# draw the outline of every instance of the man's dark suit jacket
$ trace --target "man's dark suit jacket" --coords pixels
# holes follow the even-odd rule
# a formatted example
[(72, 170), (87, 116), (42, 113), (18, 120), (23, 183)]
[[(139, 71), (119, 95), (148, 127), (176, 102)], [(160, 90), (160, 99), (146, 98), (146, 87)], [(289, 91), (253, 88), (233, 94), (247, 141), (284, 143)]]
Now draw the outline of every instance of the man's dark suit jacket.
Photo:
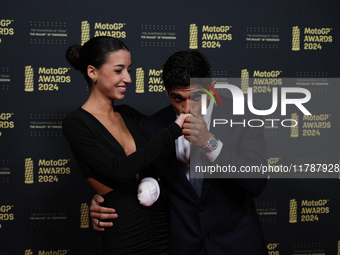
[[(171, 146), (167, 147), (162, 154), (154, 163), (159, 175), (162, 191), (165, 192), (170, 211), (170, 254), (197, 255), (205, 254), (218, 255), (234, 255), (238, 254), (249, 255), (268, 254), (259, 220), (257, 215), (252, 197), (258, 196), (264, 190), (266, 181), (262, 179), (204, 179), (201, 199), (198, 197), (177, 160), (174, 142)], [(223, 142), (223, 147), (218, 157), (214, 162), (220, 165), (255, 165), (266, 164), (266, 154), (262, 128), (252, 128), (234, 125), (231, 129), (230, 125), (218, 125), (214, 128), (211, 123), (210, 132)], [(140, 124), (143, 131), (149, 138), (175, 120), (176, 114), (171, 105), (151, 116), (144, 118)], [(232, 102), (228, 99), (223, 99), (223, 106), (214, 107), (211, 119), (232, 119), (240, 122), (248, 118), (258, 118), (248, 113), (244, 116), (232, 116)]]

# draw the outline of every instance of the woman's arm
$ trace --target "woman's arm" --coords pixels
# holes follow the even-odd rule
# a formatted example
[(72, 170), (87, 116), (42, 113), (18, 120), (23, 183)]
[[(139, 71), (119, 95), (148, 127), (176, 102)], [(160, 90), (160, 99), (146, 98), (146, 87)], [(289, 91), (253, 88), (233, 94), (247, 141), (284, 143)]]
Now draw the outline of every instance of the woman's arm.
[(133, 153), (127, 156), (118, 156), (113, 154), (99, 142), (82, 120), (76, 117), (67, 117), (63, 122), (63, 131), (65, 136), (69, 143), (72, 150), (76, 157), (81, 160), (92, 169), (94, 169), (104, 177), (117, 182), (123, 183), (125, 182), (137, 174), (142, 169), (151, 163), (160, 155), (164, 148), (170, 144), (176, 138), (181, 135), (181, 127), (186, 116), (186, 115), (180, 116), (176, 121), (156, 134), (147, 144), (143, 146)]

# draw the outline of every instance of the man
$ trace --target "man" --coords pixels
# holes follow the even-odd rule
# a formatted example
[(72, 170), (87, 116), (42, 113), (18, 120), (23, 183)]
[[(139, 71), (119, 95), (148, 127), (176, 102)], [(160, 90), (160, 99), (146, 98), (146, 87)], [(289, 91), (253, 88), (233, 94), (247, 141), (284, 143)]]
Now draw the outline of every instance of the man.
[[(166, 194), (170, 215), (170, 254), (205, 254), (242, 254), (247, 255), (268, 254), (260, 225), (252, 198), (259, 195), (265, 189), (265, 179), (231, 179), (225, 178), (203, 179), (203, 183), (195, 182), (195, 178), (190, 177), (189, 164), (189, 151), (196, 147), (205, 153), (207, 163), (223, 166), (231, 165), (238, 167), (248, 165), (257, 165), (266, 164), (266, 154), (262, 128), (253, 128), (240, 125), (218, 125), (214, 127), (210, 123), (212, 119), (220, 118), (237, 120), (254, 118), (248, 111), (244, 116), (236, 117), (232, 115), (232, 101), (223, 97), (223, 106), (214, 107), (212, 101), (207, 109), (207, 114), (201, 117), (201, 97), (202, 91), (199, 85), (190, 86), (190, 77), (196, 77), (206, 78), (211, 76), (210, 66), (206, 58), (197, 51), (182, 51), (174, 54), (164, 63), (163, 74), (163, 80), (171, 105), (151, 116), (143, 119), (140, 124), (142, 130), (148, 138), (172, 122), (181, 113), (192, 113), (186, 119), (183, 129), (183, 136), (164, 150), (162, 154), (154, 163), (159, 175), (162, 191)], [(108, 210), (100, 209), (93, 200), (91, 208), (91, 216), (95, 225), (99, 219), (113, 218), (117, 215), (103, 214), (99, 216), (94, 211), (111, 212)], [(100, 230), (110, 224), (100, 222)]]

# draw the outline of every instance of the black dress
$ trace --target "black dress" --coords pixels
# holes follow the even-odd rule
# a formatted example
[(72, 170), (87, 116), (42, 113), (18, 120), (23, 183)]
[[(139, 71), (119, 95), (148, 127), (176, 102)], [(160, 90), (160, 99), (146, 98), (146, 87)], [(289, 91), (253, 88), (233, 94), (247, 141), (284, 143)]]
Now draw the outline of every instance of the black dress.
[[(93, 115), (81, 108), (73, 112), (63, 120), (63, 132), (78, 163), (80, 169), (86, 178), (93, 178), (114, 190), (104, 195), (105, 202), (102, 206), (115, 208), (119, 218), (112, 220), (114, 226), (106, 229), (102, 234), (103, 242), (103, 254), (167, 254), (169, 237), (168, 222), (168, 209), (162, 196), (160, 196), (156, 203), (149, 207), (145, 207), (139, 204), (136, 191), (140, 180), (148, 176), (156, 177), (156, 172), (150, 165), (162, 152), (164, 148), (181, 134), (181, 129), (177, 124), (173, 123), (158, 133), (148, 142), (139, 129), (139, 122), (143, 115), (127, 105), (115, 106), (115, 110), (120, 113), (136, 144), (137, 151), (126, 157), (125, 151), (111, 134)], [(135, 178), (139, 172), (139, 181)]]

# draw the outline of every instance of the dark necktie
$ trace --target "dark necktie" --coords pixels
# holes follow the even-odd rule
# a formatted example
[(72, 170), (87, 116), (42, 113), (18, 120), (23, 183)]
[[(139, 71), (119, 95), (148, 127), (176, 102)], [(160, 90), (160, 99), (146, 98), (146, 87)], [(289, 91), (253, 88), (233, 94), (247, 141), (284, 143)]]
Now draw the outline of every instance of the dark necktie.
[(190, 159), (190, 182), (193, 187), (199, 198), (201, 198), (202, 190), (203, 176), (203, 172), (195, 171), (195, 170), (198, 165), (200, 170), (204, 165), (204, 155), (203, 150), (194, 146), (191, 146)]

